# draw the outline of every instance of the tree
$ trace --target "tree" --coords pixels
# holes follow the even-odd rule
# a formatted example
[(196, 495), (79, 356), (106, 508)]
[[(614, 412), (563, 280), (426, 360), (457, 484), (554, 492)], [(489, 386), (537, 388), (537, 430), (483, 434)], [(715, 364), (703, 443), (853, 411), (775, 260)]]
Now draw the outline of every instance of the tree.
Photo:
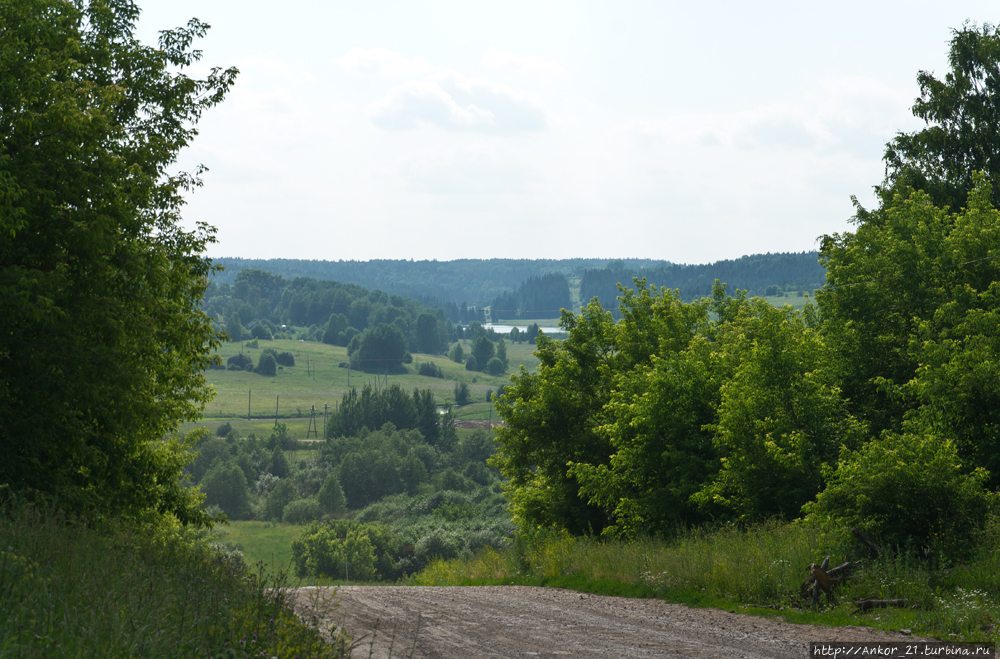
[(185, 522), (208, 522), (196, 495), (179, 481), (190, 445), (172, 433), (181, 421), (194, 420), (212, 393), (202, 374), (220, 340), (200, 308), (212, 262), (202, 256), (215, 231), (204, 224), (189, 232), (180, 226), (181, 193), (199, 184), (196, 175), (167, 173), (196, 132), (195, 125), (203, 111), (219, 103), (236, 77), (236, 69), (212, 69), (204, 80), (189, 78), (184, 71), (202, 56), (190, 47), (209, 27), (193, 19), (187, 27), (161, 33), (159, 47), (143, 46), (132, 36), (140, 9), (130, 0), (81, 1), (49, 0), (1, 0), (0, 9), (0, 249), (0, 480), (17, 491), (57, 500), (63, 507), (100, 515), (170, 514)]
[(326, 513), (336, 515), (342, 515), (346, 510), (347, 504), (343, 490), (335, 473), (331, 472), (325, 478), (319, 492), (318, 497), (319, 504)]
[(494, 344), (485, 336), (480, 336), (474, 340), (472, 350), (472, 356), (475, 360), (476, 367), (475, 370), (484, 371), (490, 360), (494, 357), (495, 351)]
[(449, 358), (453, 361), (460, 364), (464, 361), (464, 351), (460, 342), (454, 345), (449, 353)]
[(906, 194), (907, 187), (926, 192), (935, 206), (958, 211), (966, 206), (968, 196), (975, 185), (972, 173), (982, 171), (995, 184), (991, 199), (994, 206), (1000, 206), (1000, 76), (997, 72), (1000, 65), (1000, 28), (985, 23), (980, 27), (967, 23), (962, 29), (953, 31), (949, 54), (950, 71), (941, 81), (925, 70), (917, 75), (921, 95), (912, 108), (913, 114), (928, 125), (923, 130), (899, 134), (887, 144), (884, 159), (886, 163), (886, 180), (878, 189), (884, 205), (889, 205), (896, 194)]
[(201, 483), (201, 489), (206, 493), (205, 505), (217, 505), (232, 519), (247, 519), (250, 515), (249, 493), (246, 478), (240, 467), (234, 463), (225, 463), (218, 460), (213, 467), (206, 473)]
[(234, 311), (227, 320), (226, 325), (226, 332), (231, 341), (241, 341), (243, 334), (243, 329), (238, 312)]
[(356, 351), (351, 356), (351, 367), (370, 372), (399, 372), (403, 370), (403, 363), (407, 355), (405, 334), (395, 325), (383, 323), (364, 332)]
[(276, 376), (277, 372), (277, 364), (274, 355), (267, 353), (262, 353), (258, 361), (258, 366), (254, 369), (256, 373), (267, 376)]
[(438, 320), (433, 314), (424, 312), (418, 316), (416, 324), (416, 351), (428, 354), (437, 354), (442, 351), (441, 338), (438, 326)]

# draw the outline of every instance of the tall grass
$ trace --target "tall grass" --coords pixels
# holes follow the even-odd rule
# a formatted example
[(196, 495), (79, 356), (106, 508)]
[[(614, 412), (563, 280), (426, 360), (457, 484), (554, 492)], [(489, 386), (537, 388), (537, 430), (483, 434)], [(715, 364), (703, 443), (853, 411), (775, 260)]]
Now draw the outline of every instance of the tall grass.
[[(909, 628), (915, 633), (955, 640), (998, 642), (1000, 614), (1000, 529), (994, 520), (973, 560), (961, 565), (910, 555), (878, 559), (867, 558), (867, 549), (800, 524), (769, 523), (745, 529), (731, 527), (691, 530), (668, 542), (650, 539), (625, 542), (573, 537), (565, 533), (540, 533), (534, 538), (519, 538), (512, 549), (498, 552), (489, 548), (468, 559), (434, 562), (409, 580), (416, 585), (456, 585), (514, 583), (568, 587), (597, 593), (655, 597), (689, 604), (776, 611), (787, 620), (837, 625), (858, 624), (890, 629)], [(808, 565), (821, 562), (829, 554), (832, 566), (848, 560), (858, 561), (854, 579), (841, 585), (832, 599), (821, 598), (818, 607), (800, 596), (800, 586), (808, 576)], [(868, 598), (906, 600), (906, 607), (859, 613), (852, 601)]]
[(116, 533), (99, 533), (78, 522), (24, 507), (0, 511), (0, 657), (305, 657), (341, 657), (349, 655), (348, 638), (334, 629), (321, 630), (318, 620), (310, 624), (297, 618), (288, 605), (282, 579), (269, 576), (264, 569), (248, 570), (237, 556), (218, 553), (205, 544), (175, 533), (141, 534), (122, 530)]

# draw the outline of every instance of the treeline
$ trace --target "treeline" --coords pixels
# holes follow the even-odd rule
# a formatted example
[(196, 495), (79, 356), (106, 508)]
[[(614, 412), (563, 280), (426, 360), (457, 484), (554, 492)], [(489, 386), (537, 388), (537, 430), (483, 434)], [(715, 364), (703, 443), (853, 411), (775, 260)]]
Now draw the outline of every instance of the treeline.
[[(441, 354), (456, 337), (454, 328), (441, 309), (430, 309), (411, 299), (355, 285), (300, 277), (289, 281), (278, 275), (259, 269), (244, 269), (237, 274), (232, 285), (214, 279), (206, 292), (203, 307), (206, 313), (235, 340), (243, 338), (271, 339), (279, 335), (290, 337), (294, 327), (308, 328), (300, 337), (346, 347), (358, 336), (357, 348), (367, 334), (376, 333), (370, 344), (392, 343), (400, 362), (408, 351)], [(369, 356), (368, 362), (381, 356)]]
[(633, 269), (614, 267), (586, 270), (581, 278), (580, 299), (585, 303), (596, 297), (606, 309), (617, 308), (618, 283), (630, 287), (634, 277), (643, 278), (651, 285), (680, 291), (681, 299), (688, 301), (711, 295), (713, 282), (717, 279), (726, 283), (732, 289), (746, 290), (749, 296), (771, 295), (786, 291), (809, 291), (822, 287), (826, 273), (816, 252), (755, 255), (703, 265), (682, 265), (668, 264), (653, 268)]
[(564, 274), (550, 273), (539, 277), (532, 277), (527, 280), (515, 291), (501, 294), (494, 299), (491, 305), (491, 319), (495, 324), (499, 319), (525, 320), (551, 318), (558, 316), (560, 309), (573, 309), (568, 280)]

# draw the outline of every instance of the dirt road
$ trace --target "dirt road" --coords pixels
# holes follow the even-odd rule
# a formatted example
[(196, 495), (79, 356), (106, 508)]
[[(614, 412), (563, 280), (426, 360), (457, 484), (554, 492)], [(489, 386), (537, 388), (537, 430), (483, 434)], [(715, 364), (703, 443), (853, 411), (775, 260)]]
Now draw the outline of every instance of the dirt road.
[[(517, 586), (451, 588), (415, 587), (341, 587), (335, 596), (342, 602), (333, 620), (355, 638), (366, 637), (354, 656), (381, 659), (404, 657), (455, 659), (542, 656), (595, 657), (736, 657), (805, 659), (808, 641), (917, 641), (916, 637), (885, 633), (861, 627), (822, 628), (781, 622), (718, 610), (689, 608), (660, 601), (586, 595), (574, 591)], [(309, 602), (317, 593), (304, 588), (297, 592), (300, 613), (312, 614)], [(370, 630), (379, 629), (373, 643)]]

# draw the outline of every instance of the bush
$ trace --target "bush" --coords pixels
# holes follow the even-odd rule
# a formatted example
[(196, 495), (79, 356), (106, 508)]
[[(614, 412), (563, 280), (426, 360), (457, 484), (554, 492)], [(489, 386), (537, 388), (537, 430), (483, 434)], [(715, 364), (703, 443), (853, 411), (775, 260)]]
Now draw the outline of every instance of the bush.
[(281, 352), (276, 355), (276, 361), (279, 365), (289, 367), (295, 367), (295, 360), (294, 355), (290, 352)]
[(980, 468), (969, 474), (963, 472), (956, 449), (952, 443), (929, 435), (885, 433), (882, 438), (869, 442), (857, 451), (844, 450), (825, 490), (815, 500), (802, 508), (811, 518), (833, 524), (842, 529), (857, 527), (874, 538), (877, 543), (895, 547), (946, 550), (951, 554), (972, 548), (974, 536), (983, 527), (995, 496), (984, 489), (987, 473)]
[(255, 372), (265, 376), (276, 376), (277, 372), (277, 364), (273, 355), (269, 353), (263, 353), (259, 358), (258, 365), (254, 370)]
[(225, 438), (233, 429), (231, 423), (227, 422), (222, 424), (217, 428), (216, 436)]
[(502, 360), (496, 357), (492, 357), (486, 365), (486, 371), (489, 375), (496, 376), (502, 375), (506, 369), (506, 368)]
[(466, 366), (465, 367), (467, 371), (477, 371), (479, 370), (477, 361), (475, 357), (470, 355), (470, 356), (466, 362)]
[(313, 499), (300, 499), (290, 502), (285, 506), (282, 517), (282, 522), (293, 524), (304, 524), (322, 517), (322, 511), (318, 502)]
[(418, 374), (424, 376), (440, 378), (444, 377), (443, 371), (435, 363), (429, 362), (419, 364)]
[(464, 359), (464, 351), (460, 343), (456, 343), (452, 348), (448, 355), (451, 360), (457, 363), (461, 364)]
[(246, 341), (245, 343), (245, 347), (249, 348), (256, 349), (259, 347), (259, 343), (257, 339), (253, 339), (252, 341)]
[(227, 360), (227, 367), (231, 370), (246, 370), (246, 366), (253, 366), (252, 358), (242, 353), (231, 355)]
[(398, 543), (388, 528), (380, 524), (365, 524), (352, 520), (334, 520), (326, 523), (315, 522), (306, 528), (297, 540), (292, 543), (292, 562), (299, 577), (312, 576), (325, 576), (338, 578), (346, 572), (343, 563), (350, 561), (350, 577), (359, 581), (388, 580), (396, 578), (398, 571), (395, 563), (398, 551)]
[(262, 324), (259, 324), (252, 328), (251, 332), (251, 336), (255, 339), (272, 340), (273, 335), (269, 328), (268, 328)]
[(214, 466), (207, 472), (201, 482), (201, 487), (206, 496), (205, 506), (218, 505), (231, 519), (247, 519), (250, 515), (249, 494), (245, 475), (238, 465), (216, 462)]

